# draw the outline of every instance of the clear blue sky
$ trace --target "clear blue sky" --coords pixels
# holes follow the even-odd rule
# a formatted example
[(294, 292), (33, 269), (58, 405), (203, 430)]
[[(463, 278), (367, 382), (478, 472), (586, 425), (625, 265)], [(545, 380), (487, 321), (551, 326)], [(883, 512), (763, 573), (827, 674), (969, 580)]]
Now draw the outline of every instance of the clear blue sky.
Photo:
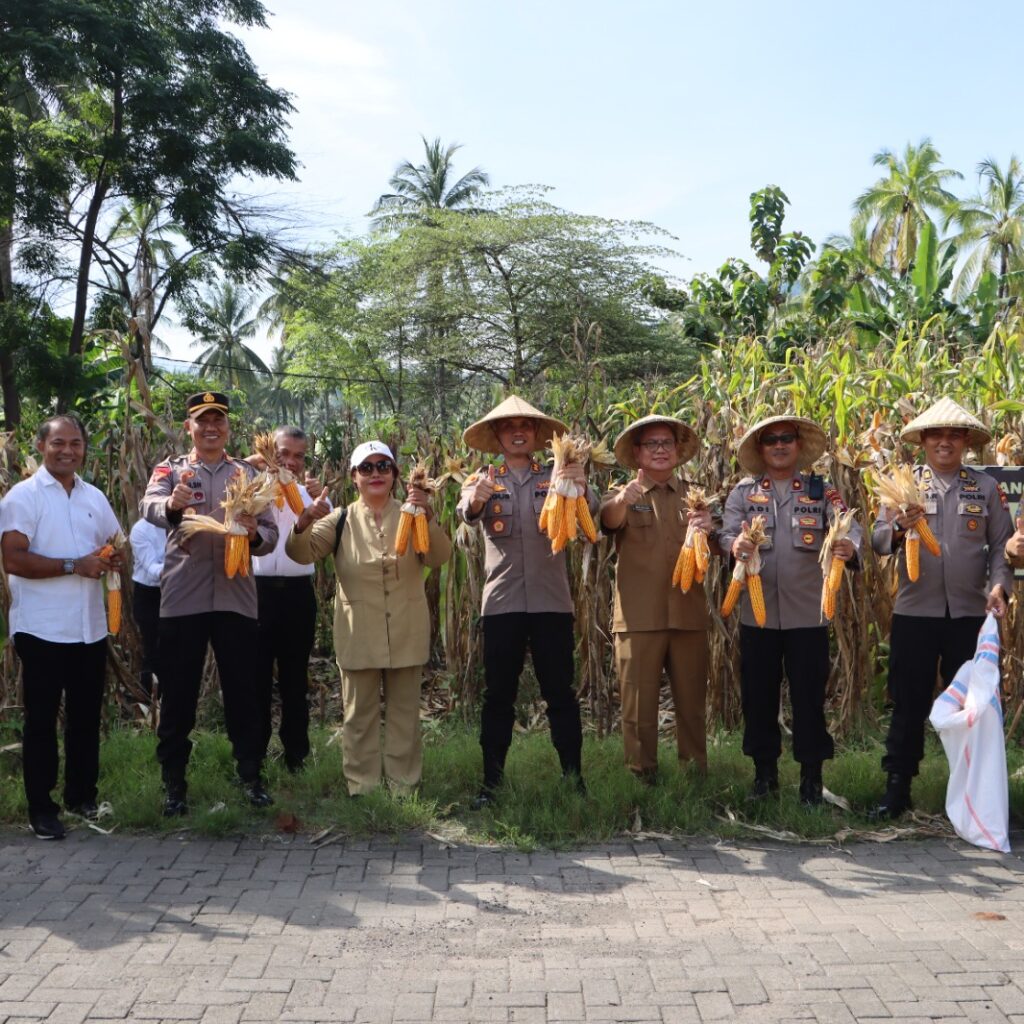
[(298, 235), (328, 241), (334, 233), (365, 230), (364, 215), (401, 159), (421, 160), (420, 134), (463, 143), (456, 169), (483, 166), (497, 186), (535, 182), (555, 187), (552, 201), (575, 212), (649, 220), (672, 233), (687, 261), (671, 268), (681, 276), (715, 268), (732, 255), (750, 258), (747, 219), (748, 193), (766, 184), (780, 184), (792, 201), (785, 226), (807, 232), (816, 242), (848, 228), (852, 199), (882, 173), (870, 163), (874, 152), (931, 136), (947, 164), (966, 176), (955, 188), (966, 195), (976, 187), (975, 165), (989, 155), (1003, 163), (1024, 148), (1013, 52), (1024, 28), (1024, 6), (1019, 3), (760, 3), (619, 2), (571, 0), (339, 3), (322, 0), (268, 0), (270, 29), (243, 33), (246, 45), (270, 83), (293, 93), (292, 144), (303, 165), (301, 184), (276, 191), (299, 218)]

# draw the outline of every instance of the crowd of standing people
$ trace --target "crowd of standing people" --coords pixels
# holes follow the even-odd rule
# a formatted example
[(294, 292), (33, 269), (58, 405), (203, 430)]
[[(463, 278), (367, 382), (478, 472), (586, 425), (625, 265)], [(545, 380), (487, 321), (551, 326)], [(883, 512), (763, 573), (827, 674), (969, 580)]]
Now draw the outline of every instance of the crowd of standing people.
[[(839, 517), (850, 518), (837, 488), (812, 468), (828, 447), (822, 426), (786, 411), (751, 424), (736, 448), (744, 475), (719, 507), (694, 501), (694, 486), (681, 471), (702, 443), (692, 427), (677, 418), (651, 415), (629, 424), (614, 442), (614, 456), (631, 477), (602, 495), (592, 489), (580, 460), (551, 465), (539, 456), (568, 426), (513, 395), (463, 432), (467, 447), (491, 459), (463, 485), (456, 515), (484, 535), (485, 577), (481, 610), (484, 686), (480, 731), (483, 776), (474, 807), (500, 800), (520, 678), (529, 652), (566, 784), (585, 794), (581, 716), (575, 689), (573, 606), (565, 557), (541, 527), (550, 493), (573, 493), (613, 540), (617, 564), (612, 622), (626, 768), (647, 786), (658, 783), (658, 719), (663, 672), (672, 691), (678, 762), (698, 776), (707, 773), (706, 708), (710, 614), (704, 587), (675, 587), (673, 568), (693, 529), (706, 536), (709, 553), (740, 567), (757, 564), (760, 583), (742, 595), (739, 632), (744, 753), (753, 761), (752, 797), (762, 799), (779, 789), (781, 685), (788, 679), (801, 800), (812, 807), (823, 800), (823, 766), (835, 753), (824, 711), (830, 660), (829, 626), (822, 613), (820, 553)], [(307, 438), (299, 428), (282, 425), (273, 435), (275, 461), (296, 478), (300, 501), (234, 517), (253, 557), (253, 573), (225, 573), (225, 534), (184, 530), (193, 515), (224, 519), (223, 501), (233, 480), (256, 478), (262, 459), (231, 457), (228, 396), (206, 391), (187, 399), (185, 423), (192, 448), (155, 466), (131, 532), (133, 611), (144, 643), (141, 686), (159, 698), (158, 751), (167, 817), (188, 814), (188, 770), (204, 663), (212, 646), (238, 780), (252, 807), (272, 805), (264, 774), (276, 684), (280, 705), (279, 735), (287, 770), (301, 773), (309, 753), (308, 666), (315, 630), (314, 562), (330, 557), (336, 581), (333, 638), (343, 697), (342, 754), (347, 792), (356, 799), (385, 783), (399, 794), (413, 792), (422, 780), (420, 695), (432, 639), (424, 576), (450, 559), (452, 544), (434, 516), (429, 489), (414, 477), (403, 491), (396, 456), (382, 440), (366, 440), (350, 453), (350, 475), (358, 497), (346, 507), (333, 508), (320, 481), (306, 472)], [(102, 578), (125, 568), (121, 551), (110, 543), (121, 529), (106, 496), (78, 476), (89, 440), (78, 418), (60, 414), (43, 423), (36, 438), (43, 465), (0, 501), (0, 547), (12, 594), (10, 633), (22, 666), (24, 782), (31, 828), (42, 840), (64, 837), (58, 802), (58, 711), (64, 702), (64, 809), (87, 819), (97, 816), (100, 726), (107, 646)], [(1024, 563), (1024, 537), (993, 477), (963, 462), (966, 450), (991, 439), (981, 421), (945, 398), (903, 427), (902, 438), (925, 455), (914, 471), (922, 499), (880, 514), (869, 541), (879, 555), (893, 555), (925, 524), (934, 532), (942, 557), (923, 556), (911, 579), (902, 560), (889, 657), (889, 691), (893, 706), (882, 766), (888, 781), (876, 815), (889, 818), (909, 809), (937, 677), (945, 684), (971, 655), (985, 614), (1003, 615), (1012, 590), (1012, 567)], [(865, 530), (854, 518), (828, 548), (847, 571), (859, 570)]]

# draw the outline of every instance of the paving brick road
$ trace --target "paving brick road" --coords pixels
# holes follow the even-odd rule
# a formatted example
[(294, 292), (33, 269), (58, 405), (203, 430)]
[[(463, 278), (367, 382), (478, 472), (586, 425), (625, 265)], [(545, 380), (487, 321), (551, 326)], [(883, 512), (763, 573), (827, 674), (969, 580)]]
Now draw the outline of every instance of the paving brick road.
[(921, 1021), (1024, 1023), (1024, 867), (1018, 855), (1000, 856), (945, 841), (792, 848), (756, 843), (621, 843), (569, 853), (518, 854), (481, 848), (445, 848), (435, 840), (351, 842), (312, 849), (307, 838), (225, 841), (107, 837), (78, 830), (63, 844), (42, 843), (12, 832), (0, 837), (0, 1020), (8, 1022), (198, 1021), (214, 1024), (248, 1021), (329, 1022), (656, 1022)]

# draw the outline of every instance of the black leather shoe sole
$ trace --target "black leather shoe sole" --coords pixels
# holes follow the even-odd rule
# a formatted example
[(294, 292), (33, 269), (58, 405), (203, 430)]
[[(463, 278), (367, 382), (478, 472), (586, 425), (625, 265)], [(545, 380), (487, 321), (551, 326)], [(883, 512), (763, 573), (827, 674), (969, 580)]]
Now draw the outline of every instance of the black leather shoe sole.
[(250, 805), (255, 808), (265, 808), (273, 805), (274, 800), (261, 783), (258, 782), (254, 783), (243, 783), (243, 790), (246, 798)]
[(63, 840), (66, 835), (64, 827), (56, 815), (41, 814), (30, 817), (30, 825), (36, 837), (41, 840)]

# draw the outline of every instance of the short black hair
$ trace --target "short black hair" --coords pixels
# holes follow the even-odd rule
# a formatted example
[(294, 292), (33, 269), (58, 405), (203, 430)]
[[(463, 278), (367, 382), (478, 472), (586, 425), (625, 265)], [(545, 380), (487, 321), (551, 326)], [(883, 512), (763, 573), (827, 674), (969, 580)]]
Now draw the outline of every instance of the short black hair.
[(41, 423), (37, 431), (36, 438), (39, 443), (44, 443), (47, 439), (50, 432), (58, 423), (65, 422), (72, 424), (80, 433), (84, 445), (88, 445), (88, 434), (82, 421), (77, 415), (69, 413), (61, 413), (50, 417)]
[(275, 428), (273, 432), (273, 436), (282, 435), (286, 437), (298, 440), (307, 440), (307, 434), (302, 428), (294, 425), (282, 425)]

